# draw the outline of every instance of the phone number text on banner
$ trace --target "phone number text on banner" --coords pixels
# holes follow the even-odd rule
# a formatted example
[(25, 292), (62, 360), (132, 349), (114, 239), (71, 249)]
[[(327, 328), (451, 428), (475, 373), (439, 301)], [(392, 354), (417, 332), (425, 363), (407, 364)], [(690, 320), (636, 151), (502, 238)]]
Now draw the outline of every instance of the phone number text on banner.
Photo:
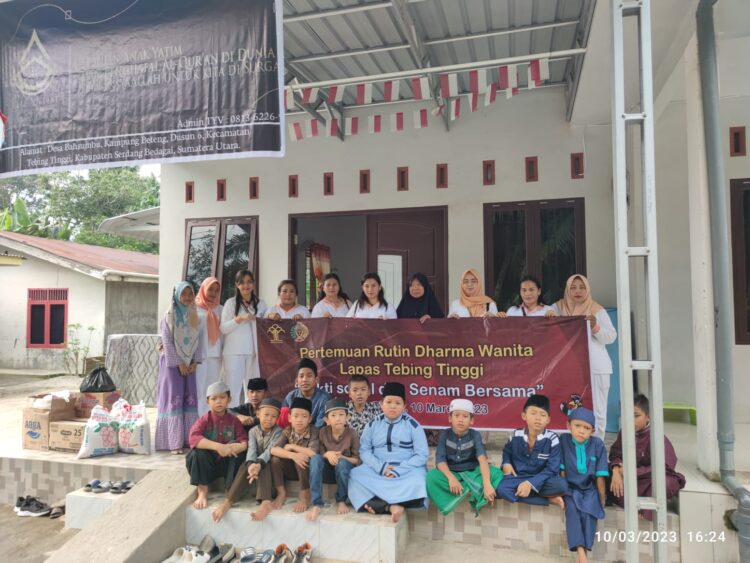
[(544, 394), (550, 398), (552, 405), (552, 428), (565, 428), (565, 418), (559, 406), (575, 394), (581, 395), (585, 404), (591, 405), (587, 326), (584, 317), (556, 318), (432, 319), (421, 325), (417, 320), (312, 319), (297, 321), (257, 320), (260, 368), (273, 396), (280, 398), (294, 386), (297, 362), (304, 357), (315, 360), (319, 367), (320, 385), (334, 396), (347, 397), (349, 380), (354, 375), (366, 375), (370, 382), (371, 400), (380, 400), (382, 385), (389, 381), (401, 381), (406, 387), (408, 411), (426, 427), (446, 427), (449, 402), (455, 398), (468, 398), (475, 404), (475, 429), (509, 429), (521, 426), (520, 413), (527, 398), (534, 394)]

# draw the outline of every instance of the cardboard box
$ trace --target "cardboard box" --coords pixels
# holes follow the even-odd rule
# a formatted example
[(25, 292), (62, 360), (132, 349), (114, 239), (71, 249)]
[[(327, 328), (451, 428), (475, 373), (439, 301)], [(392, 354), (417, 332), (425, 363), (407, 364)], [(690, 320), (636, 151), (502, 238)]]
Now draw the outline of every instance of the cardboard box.
[(83, 440), (85, 427), (87, 423), (87, 419), (80, 419), (78, 420), (69, 420), (50, 422), (49, 427), (49, 449), (60, 451), (79, 452)]
[(121, 397), (121, 392), (118, 390), (110, 392), (98, 393), (80, 393), (75, 407), (75, 415), (67, 418), (89, 418), (93, 409), (97, 405), (102, 406), (110, 411), (116, 401)]
[(77, 393), (71, 393), (70, 402), (58, 397), (53, 397), (48, 401), (43, 400), (46, 394), (35, 395), (28, 398), (27, 405), (23, 411), (22, 434), (22, 444), (24, 449), (41, 450), (49, 450), (49, 426), (51, 422), (61, 420), (75, 418), (75, 405), (77, 398)]

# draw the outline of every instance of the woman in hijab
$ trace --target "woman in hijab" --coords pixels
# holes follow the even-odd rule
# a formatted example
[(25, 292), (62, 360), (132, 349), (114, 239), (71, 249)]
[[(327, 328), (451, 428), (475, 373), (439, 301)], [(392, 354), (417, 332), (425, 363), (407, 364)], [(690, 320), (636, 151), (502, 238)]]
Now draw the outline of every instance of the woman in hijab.
[(555, 312), (561, 316), (585, 316), (590, 325), (589, 338), (589, 350), (593, 406), (596, 422), (595, 435), (603, 440), (605, 436), (607, 417), (607, 403), (612, 371), (612, 364), (605, 346), (616, 341), (617, 334), (609, 316), (603, 306), (593, 300), (589, 283), (585, 276), (578, 274), (574, 274), (567, 279), (564, 297), (553, 305)]
[[(222, 362), (222, 347), (223, 339), (220, 327), (220, 321), (222, 313), (222, 307), (220, 303), (221, 285), (218, 279), (214, 277), (208, 277), (202, 283), (195, 301), (197, 306), (197, 312), (200, 323), (200, 334), (202, 347), (205, 352), (203, 363), (198, 365), (196, 369), (196, 386), (197, 398), (205, 397), (208, 386), (219, 381)], [(208, 405), (206, 401), (198, 400), (198, 415), (200, 416), (208, 412)]]
[(460, 297), (452, 302), (449, 311), (448, 318), (476, 317), (480, 317), (484, 318), (497, 316), (498, 311), (495, 302), (489, 297), (484, 295), (479, 273), (476, 269), (468, 269), (461, 275), (461, 283), (459, 293)]
[(157, 420), (155, 440), (155, 450), (170, 450), (176, 454), (182, 453), (183, 448), (187, 447), (190, 428), (198, 418), (195, 371), (198, 364), (203, 361), (203, 351), (200, 335), (200, 323), (195, 304), (195, 294), (189, 282), (182, 281), (175, 286), (170, 307), (160, 324), (162, 347), (157, 385)]
[(426, 276), (421, 273), (414, 273), (408, 280), (407, 285), (407, 289), (404, 293), (397, 310), (397, 315), (399, 319), (406, 318), (416, 318), (422, 323), (431, 318), (444, 318), (445, 316), (442, 309), (439, 304)]

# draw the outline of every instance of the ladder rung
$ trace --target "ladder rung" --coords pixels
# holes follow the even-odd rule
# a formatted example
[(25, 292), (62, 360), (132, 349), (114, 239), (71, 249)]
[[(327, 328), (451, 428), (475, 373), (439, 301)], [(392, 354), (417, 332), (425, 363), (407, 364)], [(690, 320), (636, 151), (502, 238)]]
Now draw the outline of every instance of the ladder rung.
[(658, 510), (658, 503), (654, 497), (637, 497), (637, 507), (640, 509), (645, 509)]
[(627, 247), (625, 250), (625, 254), (629, 256), (646, 256), (650, 254), (651, 250), (649, 247)]
[(630, 365), (631, 369), (636, 370), (654, 370), (654, 363), (650, 361), (632, 361)]
[(626, 113), (621, 115), (627, 124), (627, 122), (643, 122), (647, 114), (643, 113)]

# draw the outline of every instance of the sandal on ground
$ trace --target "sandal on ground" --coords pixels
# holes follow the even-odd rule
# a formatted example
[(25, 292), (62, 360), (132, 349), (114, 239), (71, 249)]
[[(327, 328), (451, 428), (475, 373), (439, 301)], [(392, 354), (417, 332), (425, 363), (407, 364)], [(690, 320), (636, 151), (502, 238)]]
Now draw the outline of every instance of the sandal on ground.
[(50, 519), (56, 519), (65, 514), (65, 506), (63, 505), (64, 506), (59, 506), (53, 507), (49, 515)]
[(92, 492), (94, 488), (98, 486), (101, 482), (99, 479), (95, 479), (91, 481), (84, 487), (84, 491), (87, 492)]
[[(252, 563), (264, 560), (257, 557), (256, 549), (253, 547), (245, 547), (239, 554), (237, 560), (241, 563)], [(268, 550), (271, 555), (271, 559), (268, 561), (272, 561), (275, 557), (273, 550)]]
[(227, 554), (230, 550), (234, 552), (233, 546), (228, 544), (224, 544), (220, 545), (215, 545), (214, 549), (210, 552), (211, 558), (208, 563), (216, 563), (223, 562)]
[(92, 488), (93, 493), (102, 493), (109, 492), (112, 487), (112, 485), (111, 481), (107, 480), (103, 481), (101, 481), (98, 485)]

